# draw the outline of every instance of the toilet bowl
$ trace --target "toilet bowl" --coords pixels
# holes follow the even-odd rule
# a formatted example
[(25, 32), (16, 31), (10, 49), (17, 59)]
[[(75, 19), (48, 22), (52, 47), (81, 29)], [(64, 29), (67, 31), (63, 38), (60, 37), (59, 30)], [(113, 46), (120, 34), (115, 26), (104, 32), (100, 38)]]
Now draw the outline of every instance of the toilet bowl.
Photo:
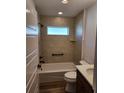
[(73, 72), (68, 72), (64, 74), (64, 78), (66, 82), (66, 84), (65, 91), (71, 93), (76, 93), (76, 71), (71, 71)]
[[(76, 71), (70, 71), (72, 72), (67, 72), (64, 74), (64, 78), (66, 82), (66, 84), (65, 91), (71, 93), (76, 93)], [(87, 65), (88, 63), (86, 61), (82, 60), (80, 62), (81, 65)]]

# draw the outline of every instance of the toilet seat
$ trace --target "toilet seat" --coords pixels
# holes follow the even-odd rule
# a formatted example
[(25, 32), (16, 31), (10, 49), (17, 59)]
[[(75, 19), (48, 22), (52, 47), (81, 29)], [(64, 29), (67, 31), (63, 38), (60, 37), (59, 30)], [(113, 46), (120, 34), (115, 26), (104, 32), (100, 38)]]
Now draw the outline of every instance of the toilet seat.
[(76, 80), (76, 72), (74, 71), (69, 72), (65, 73), (64, 77), (65, 75), (65, 78), (72, 80)]

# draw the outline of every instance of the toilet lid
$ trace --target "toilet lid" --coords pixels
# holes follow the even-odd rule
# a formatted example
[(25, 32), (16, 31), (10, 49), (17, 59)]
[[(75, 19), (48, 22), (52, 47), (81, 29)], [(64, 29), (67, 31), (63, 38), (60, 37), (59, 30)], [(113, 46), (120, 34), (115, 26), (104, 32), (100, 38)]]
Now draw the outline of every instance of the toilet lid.
[(76, 79), (76, 72), (72, 71), (74, 72), (69, 72), (65, 73), (65, 77), (71, 79)]

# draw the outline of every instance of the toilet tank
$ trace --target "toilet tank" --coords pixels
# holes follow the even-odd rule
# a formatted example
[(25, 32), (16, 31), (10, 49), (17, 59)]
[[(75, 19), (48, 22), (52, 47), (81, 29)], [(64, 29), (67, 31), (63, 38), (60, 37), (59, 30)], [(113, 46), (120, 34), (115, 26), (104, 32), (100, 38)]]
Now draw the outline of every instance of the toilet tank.
[(85, 60), (81, 60), (80, 63), (82, 65), (88, 65), (88, 64)]

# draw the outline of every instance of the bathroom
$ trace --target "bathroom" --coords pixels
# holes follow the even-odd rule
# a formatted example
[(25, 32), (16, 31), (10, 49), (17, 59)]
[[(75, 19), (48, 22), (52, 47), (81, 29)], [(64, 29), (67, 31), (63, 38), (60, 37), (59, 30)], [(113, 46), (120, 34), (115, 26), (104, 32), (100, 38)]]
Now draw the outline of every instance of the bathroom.
[(96, 53), (97, 35), (96, 37), (97, 31), (97, 1), (95, 0), (33, 0), (26, 0), (26, 93), (96, 93)]

